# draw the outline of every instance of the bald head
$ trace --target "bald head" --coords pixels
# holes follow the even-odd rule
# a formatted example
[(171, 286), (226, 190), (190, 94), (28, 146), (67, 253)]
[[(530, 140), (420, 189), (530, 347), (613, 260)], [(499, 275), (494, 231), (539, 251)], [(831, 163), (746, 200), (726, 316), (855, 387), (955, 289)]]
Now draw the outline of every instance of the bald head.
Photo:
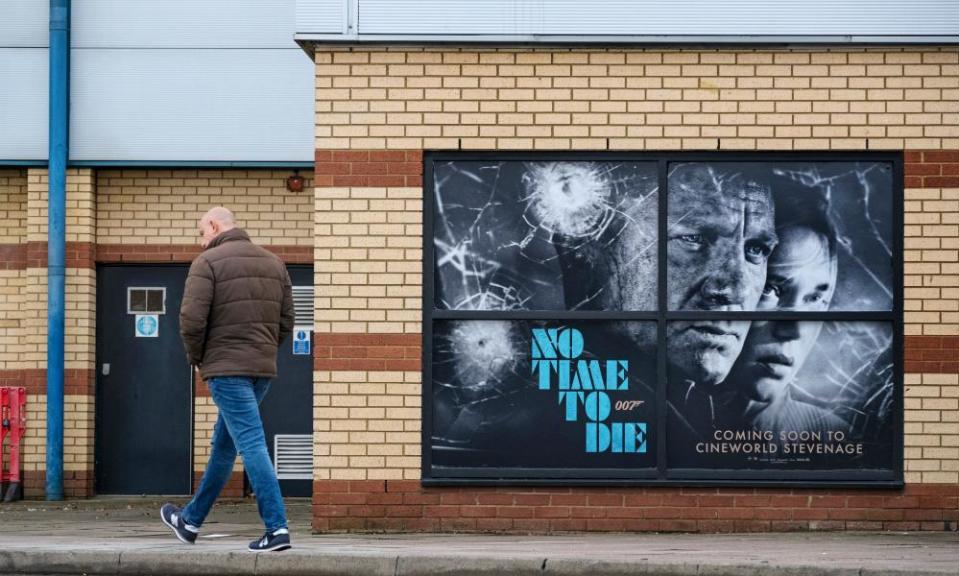
[(231, 211), (224, 207), (218, 206), (207, 211), (202, 218), (211, 221), (217, 222), (223, 225), (234, 226), (234, 217)]
[(201, 238), (201, 247), (206, 248), (212, 240), (221, 234), (235, 227), (235, 221), (233, 213), (225, 207), (218, 206), (210, 209), (201, 218), (199, 224), (199, 234)]

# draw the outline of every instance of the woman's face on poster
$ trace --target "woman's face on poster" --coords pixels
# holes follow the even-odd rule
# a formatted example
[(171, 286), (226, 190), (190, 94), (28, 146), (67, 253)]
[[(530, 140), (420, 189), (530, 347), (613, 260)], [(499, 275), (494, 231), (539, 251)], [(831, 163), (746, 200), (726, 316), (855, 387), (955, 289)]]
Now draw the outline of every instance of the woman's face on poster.
[[(779, 231), (780, 242), (769, 261), (766, 285), (757, 308), (761, 310), (800, 311), (827, 311), (834, 290), (836, 279), (836, 259), (831, 255), (827, 238), (822, 234), (807, 227), (791, 226)], [(822, 328), (822, 321), (759, 321), (753, 322), (742, 352), (729, 380), (739, 386), (743, 393), (753, 400), (767, 402), (775, 398), (795, 376), (807, 358)]]

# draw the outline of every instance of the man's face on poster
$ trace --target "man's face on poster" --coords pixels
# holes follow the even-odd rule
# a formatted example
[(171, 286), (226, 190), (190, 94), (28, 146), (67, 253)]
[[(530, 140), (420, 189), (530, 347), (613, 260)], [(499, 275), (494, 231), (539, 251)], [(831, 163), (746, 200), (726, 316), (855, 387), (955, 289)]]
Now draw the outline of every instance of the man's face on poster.
[[(667, 302), (669, 311), (739, 312), (756, 310), (766, 279), (767, 261), (776, 244), (773, 203), (768, 187), (747, 180), (738, 174), (702, 164), (682, 164), (669, 174), (667, 245)], [(723, 381), (741, 351), (749, 326), (749, 321), (695, 320), (669, 322), (667, 329), (667, 351), (670, 365), (699, 384), (714, 385)]]

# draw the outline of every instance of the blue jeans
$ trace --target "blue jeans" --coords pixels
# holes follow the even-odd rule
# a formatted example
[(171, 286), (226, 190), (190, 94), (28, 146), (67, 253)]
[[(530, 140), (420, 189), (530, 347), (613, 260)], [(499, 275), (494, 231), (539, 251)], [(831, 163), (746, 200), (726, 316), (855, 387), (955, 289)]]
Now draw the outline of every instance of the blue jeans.
[(287, 527), (285, 510), (278, 482), (269, 456), (258, 406), (269, 389), (270, 379), (238, 376), (210, 378), (207, 384), (219, 412), (213, 434), (211, 455), (197, 492), (181, 513), (183, 520), (197, 527), (201, 526), (223, 488), (231, 476), (238, 449), (242, 456), (245, 469), (255, 493), (259, 514), (269, 532)]

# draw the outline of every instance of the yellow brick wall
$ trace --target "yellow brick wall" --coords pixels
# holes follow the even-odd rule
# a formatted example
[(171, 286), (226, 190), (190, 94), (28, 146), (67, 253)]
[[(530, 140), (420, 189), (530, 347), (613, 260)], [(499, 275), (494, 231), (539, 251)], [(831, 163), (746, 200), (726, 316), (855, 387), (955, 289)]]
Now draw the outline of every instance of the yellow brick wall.
[(23, 335), (22, 331), (23, 311), (26, 276), (23, 270), (0, 270), (0, 370), (13, 370), (21, 368), (22, 341)]
[[(65, 271), (65, 369), (91, 370), (95, 365), (96, 276), (93, 269), (68, 266)], [(17, 360), (12, 367), (26, 369), (45, 369), (47, 334), (47, 268), (29, 267), (23, 272), (24, 282), (21, 308), (23, 320)], [(88, 471), (93, 469), (94, 403), (94, 396), (67, 394), (64, 403), (64, 471)], [(66, 239), (68, 243), (93, 243), (96, 237), (95, 222), (95, 207), (96, 201), (94, 171), (90, 169), (71, 169), (67, 171), (66, 194)], [(47, 242), (48, 173), (43, 169), (30, 169), (27, 176), (26, 223), (27, 237), (30, 242)], [(28, 398), (28, 428), (25, 438), (24, 471), (38, 471), (45, 470), (46, 396), (30, 394)]]
[[(21, 340), (22, 309), (25, 285), (25, 275), (23, 271), (12, 269), (8, 270), (0, 269), (0, 370), (18, 369)], [(27, 181), (27, 173), (25, 169), (0, 169), (0, 245), (23, 245), (26, 240)]]
[[(66, 271), (65, 304), (65, 368), (93, 369), (95, 361), (95, 320), (96, 286), (95, 271), (88, 268), (67, 267)], [(23, 307), (24, 317), (21, 361), (24, 368), (45, 368), (47, 327), (47, 268), (28, 267), (25, 272), (26, 282)], [(96, 197), (94, 171), (90, 169), (71, 169), (67, 171), (66, 196), (66, 242), (93, 243), (96, 237), (95, 218)], [(31, 169), (28, 174), (27, 235), (30, 242), (47, 242), (48, 173), (44, 169)]]
[(312, 241), (312, 172), (300, 172), (306, 180), (303, 192), (295, 193), (286, 190), (286, 178), (292, 174), (292, 170), (124, 170), (98, 170), (97, 175), (97, 241), (102, 244), (197, 244), (197, 221), (209, 208), (219, 205), (226, 206), (234, 212), (241, 226), (247, 230), (255, 242), (262, 244), (310, 246)]
[[(222, 204), (232, 208), (256, 241), (263, 244), (312, 246), (313, 229), (311, 172), (301, 174), (307, 179), (305, 192), (291, 193), (285, 189), (285, 180), (292, 170), (113, 170), (70, 169), (67, 174), (67, 242), (118, 244), (197, 244), (196, 221), (210, 206)], [(47, 309), (47, 268), (30, 267), (25, 270), (0, 271), (0, 369), (43, 369), (46, 365)], [(10, 216), (0, 221), (0, 243), (43, 242), (47, 240), (48, 173), (43, 168), (17, 171), (0, 170), (0, 213)], [(72, 266), (66, 269), (66, 313), (65, 364), (67, 369), (92, 369), (95, 365), (96, 271)], [(67, 395), (65, 409), (65, 470), (93, 470), (94, 397)], [(28, 431), (25, 440), (25, 471), (41, 471), (45, 466), (46, 396), (29, 395)], [(197, 398), (196, 469), (202, 471), (207, 461), (216, 409), (209, 398)]]
[(316, 308), (316, 331), (320, 332), (417, 333), (421, 332), (422, 266), (422, 188), (316, 188), (314, 265)]
[[(66, 195), (65, 201), (66, 211), (65, 217), (67, 242), (93, 242), (96, 236), (95, 225), (95, 188), (94, 171), (90, 169), (68, 169), (65, 189)], [(49, 182), (47, 169), (29, 169), (27, 181), (27, 242), (47, 242), (48, 210), (48, 192)]]
[(697, 51), (629, 50), (529, 50), (326, 48), (316, 51), (316, 148), (427, 149), (621, 149), (727, 149), (746, 150), (959, 148), (959, 115), (953, 103), (958, 97), (959, 53), (956, 49)]
[[(63, 465), (65, 471), (92, 471), (94, 464), (93, 446), (95, 422), (94, 415), (95, 406), (94, 397), (83, 395), (68, 395), (64, 396), (64, 460)], [(36, 395), (30, 394), (27, 398), (27, 427), (23, 443), (23, 471), (44, 471), (46, 467), (46, 395)]]
[[(959, 188), (939, 188), (905, 189), (904, 215), (905, 231), (904, 248), (904, 284), (905, 334), (910, 335), (959, 335)], [(959, 102), (954, 107), (959, 111)]]
[(945, 483), (959, 483), (959, 374), (905, 374), (905, 466), (907, 482)]
[[(194, 410), (194, 471), (201, 473), (205, 470), (211, 453), (211, 443), (214, 427), (218, 414), (218, 410), (212, 398), (201, 396), (195, 397)], [(234, 471), (243, 471), (242, 458), (238, 457), (234, 466)]]
[(26, 226), (26, 197), (27, 185), (26, 170), (20, 169), (0, 169), (0, 244), (17, 244), (25, 242)]
[(27, 398), (27, 429), (24, 436), (22, 451), (23, 457), (23, 470), (36, 471), (45, 470), (46, 426), (46, 395), (39, 395), (29, 394)]
[[(87, 268), (67, 268), (65, 292), (65, 324), (64, 361), (66, 369), (92, 369), (95, 363), (96, 279), (94, 270)], [(46, 365), (48, 320), (47, 315), (48, 280), (46, 268), (28, 268), (25, 272), (25, 288), (22, 307), (24, 318), (21, 341), (18, 349), (19, 357), (14, 367), (44, 369)]]
[(316, 371), (314, 377), (314, 460), (316, 480), (348, 480), (419, 479), (421, 401), (420, 390), (421, 374), (414, 372)]
[[(959, 149), (959, 48), (701, 50), (358, 47), (323, 47), (316, 51), (316, 145), (317, 149), (431, 150), (866, 150)], [(338, 333), (419, 333), (421, 253), (420, 189), (316, 188), (316, 331)], [(407, 406), (419, 401), (420, 373), (337, 372), (315, 371), (316, 478), (419, 478), (419, 413), (381, 409), (375, 401)], [(959, 335), (959, 272), (956, 189), (906, 189), (905, 243), (906, 333), (912, 335)], [(956, 375), (907, 374), (906, 465), (908, 482), (959, 482), (959, 434)], [(375, 426), (401, 426), (403, 435), (387, 434), (388, 448)]]

